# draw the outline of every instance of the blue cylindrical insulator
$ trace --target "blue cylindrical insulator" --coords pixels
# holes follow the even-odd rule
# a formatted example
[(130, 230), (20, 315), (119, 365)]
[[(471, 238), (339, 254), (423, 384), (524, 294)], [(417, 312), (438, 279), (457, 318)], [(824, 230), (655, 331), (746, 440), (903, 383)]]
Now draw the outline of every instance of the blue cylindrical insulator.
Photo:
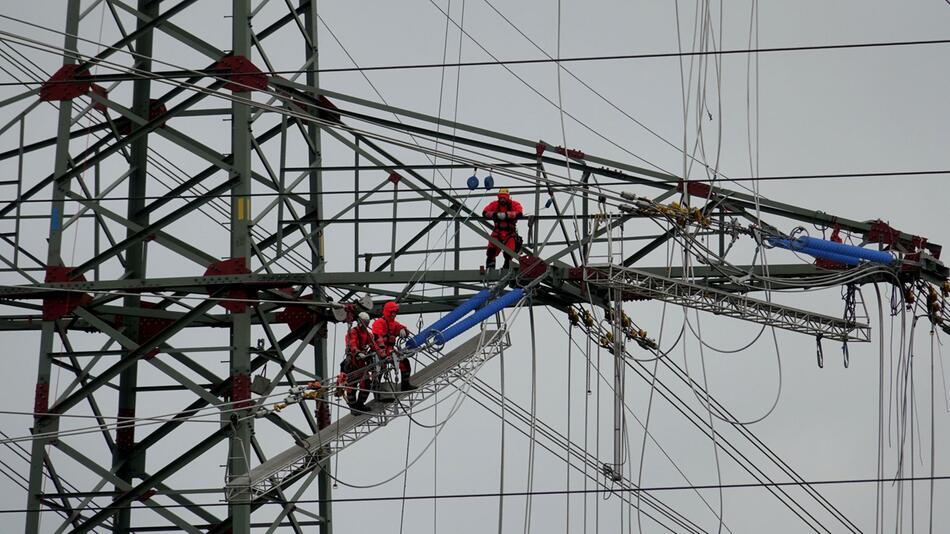
[(841, 255), (851, 256), (882, 264), (889, 265), (894, 262), (894, 258), (887, 252), (868, 249), (852, 245), (804, 236), (798, 239), (805, 247), (817, 250), (825, 251)]
[(486, 190), (491, 190), (494, 186), (494, 180), (493, 176), (489, 174), (484, 179), (484, 186)]
[(471, 190), (475, 190), (478, 186), (479, 182), (478, 178), (474, 175), (473, 175), (468, 178), (466, 183), (468, 188)]
[(481, 307), (491, 295), (490, 289), (484, 289), (473, 296), (456, 308), (430, 326), (424, 329), (410, 339), (406, 344), (407, 348), (412, 349), (416, 348), (422, 345), (434, 334), (450, 326), (471, 311)]
[(841, 254), (825, 250), (821, 250), (806, 246), (804, 242), (800, 240), (792, 240), (780, 238), (772, 238), (767, 240), (771, 245), (796, 252), (810, 255), (814, 257), (836, 262), (851, 266), (856, 265), (861, 261), (853, 255)]
[(504, 308), (517, 302), (523, 297), (524, 291), (522, 288), (518, 288), (488, 303), (484, 307), (473, 314), (465, 318), (442, 332), (437, 332), (434, 337), (435, 342), (440, 345), (447, 342), (487, 319)]
[(554, 197), (550, 195), (546, 202), (544, 208), (550, 208), (554, 201)]
[(804, 246), (802, 243), (796, 240), (792, 240), (781, 238), (767, 238), (766, 241), (773, 246), (789, 250), (800, 251)]

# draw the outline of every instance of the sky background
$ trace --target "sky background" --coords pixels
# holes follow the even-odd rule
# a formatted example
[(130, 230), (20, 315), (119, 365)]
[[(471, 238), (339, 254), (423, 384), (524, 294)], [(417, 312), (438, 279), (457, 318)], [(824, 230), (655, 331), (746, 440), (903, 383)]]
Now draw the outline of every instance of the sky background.
[[(706, 153), (693, 156), (730, 177), (947, 169), (950, 73), (945, 69), (949, 44), (779, 53), (721, 56), (719, 81), (712, 58), (708, 62), (703, 118), (696, 122), (698, 60), (667, 58), (571, 63), (566, 68), (602, 96), (561, 72), (563, 119), (558, 107), (557, 69), (553, 64), (367, 72), (327, 73), (320, 76), (324, 88), (430, 114), (529, 139), (538, 139), (635, 165), (682, 175), (684, 134), (690, 150), (701, 137)], [(699, 380), (704, 368), (709, 391), (740, 420), (755, 420), (767, 412), (782, 387), (776, 410), (748, 428), (808, 481), (876, 478), (879, 382), (883, 377), (889, 447), (884, 450), (888, 477), (896, 472), (898, 453), (894, 366), (900, 350), (900, 322), (889, 316), (890, 287), (883, 287), (885, 351), (879, 354), (878, 306), (871, 286), (862, 293), (873, 329), (872, 343), (850, 345), (850, 368), (843, 368), (838, 344), (824, 342), (825, 368), (817, 368), (814, 339), (794, 333), (765, 331), (752, 347), (734, 355), (703, 349), (690, 334), (668, 356)], [(691, 2), (561, 1), (559, 44), (557, 1), (415, 0), (408, 2), (320, 2), (320, 64), (323, 68), (491, 60), (537, 58), (560, 53), (562, 57), (650, 53), (697, 49), (693, 31), (699, 4)], [(405, 480), (406, 495), (496, 492), (499, 484), (500, 420), (469, 398), (435, 438), (433, 430), (399, 420), (342, 453), (332, 468), (343, 484), (333, 495), (342, 499), (401, 495), (405, 478), (395, 475), (421, 453)], [(613, 364), (575, 332), (571, 351), (563, 313), (536, 308), (537, 418), (582, 444), (590, 452), (605, 461), (612, 457), (609, 383)], [(760, 2), (757, 29), (759, 47), (944, 39), (950, 18), (950, 5), (943, 1), (872, 2)], [(946, 175), (921, 176), (761, 182), (759, 193), (771, 199), (858, 220), (885, 219), (899, 229), (950, 244), (945, 218)], [(662, 399), (654, 398), (649, 420), (650, 440), (640, 461), (651, 384), (628, 372), (629, 473), (645, 487), (690, 484), (746, 483), (752, 478), (722, 453), (716, 459), (713, 444)], [(930, 413), (934, 413), (935, 475), (950, 474), (950, 460), (939, 454), (950, 435), (943, 361), (938, 351), (932, 361), (927, 321), (920, 321), (914, 341), (914, 474), (930, 473)], [(531, 525), (534, 531), (641, 531), (618, 500), (559, 496), (534, 497)], [(403, 532), (480, 532), (497, 527), (498, 498), (406, 502)], [(722, 522), (732, 532), (803, 532), (807, 527), (764, 488), (723, 490)], [(0, 395), (6, 413), (32, 410), (39, 336), (37, 332), (4, 332), (6, 385)], [(59, 0), (0, 4), (0, 30), (61, 47), (66, 2)], [(526, 310), (511, 324), (512, 346), (505, 354), (506, 394), (526, 408), (530, 400), (531, 336)], [(400, 502), (335, 504), (333, 525), (337, 532), (400, 531)], [(229, 3), (205, 0), (187, 9), (172, 21), (220, 50), (230, 50)], [(710, 3), (716, 49), (741, 49), (750, 47), (750, 2)], [(822, 486), (819, 490), (863, 531), (875, 530), (875, 484), (844, 484)], [(221, 258), (229, 253), (222, 215), (209, 210), (211, 218), (196, 213), (171, 226), (168, 231)], [(707, 345), (720, 349), (743, 347), (760, 333), (757, 325), (689, 313)], [(682, 328), (683, 312), (636, 301), (624, 309), (666, 349)], [(175, 488), (221, 488), (227, 449), (222, 444), (167, 482)], [(691, 491), (663, 492), (656, 496), (709, 531), (718, 529), (719, 492), (703, 490), (712, 511)], [(218, 117), (178, 118), (168, 124), (225, 154), (230, 150), (230, 124)], [(515, 492), (526, 489), (529, 441), (509, 427), (505, 434), (505, 490)], [(583, 489), (583, 474), (567, 475), (564, 462), (538, 447), (534, 490)], [(204, 68), (214, 61), (161, 34), (155, 44), (156, 69)], [(96, 54), (97, 42), (114, 43), (120, 35), (110, 14), (99, 4), (81, 24), (81, 53)], [(298, 69), (304, 45), (291, 24), (264, 43), (274, 69)], [(327, 230), (328, 271), (352, 270), (354, 234), (350, 224)], [(165, 464), (217, 423), (193, 423), (147, 456), (149, 470)], [(930, 515), (928, 482), (904, 487), (902, 527), (927, 525)], [(835, 316), (844, 310), (838, 288), (816, 293), (774, 296), (777, 301)], [(149, 276), (201, 275), (200, 269), (155, 246), (149, 246)], [(91, 257), (92, 226), (79, 223), (64, 235), (63, 260), (74, 265)], [(192, 400), (186, 393), (142, 393), (138, 416), (168, 414)], [(24, 135), (28, 143), (55, 135), (56, 109), (44, 103), (28, 115)], [(151, 148), (187, 173), (201, 170), (207, 163), (154, 135)], [(360, 252), (386, 252), (390, 245), (390, 224), (365, 225), (360, 228)], [(53, 151), (47, 148), (24, 159), (23, 183), (30, 186), (52, 171)], [(50, 452), (62, 476), (83, 490), (99, 480), (54, 449)], [(40, 80), (59, 68), (60, 56), (17, 45)], [(20, 239), (44, 258), (48, 218), (24, 221)], [(227, 344), (226, 332), (194, 330), (172, 338), (176, 347)], [(935, 483), (933, 521), (937, 531), (950, 520), (947, 482)], [(523, 530), (525, 498), (504, 500), (504, 530)], [(257, 437), (270, 455), (292, 445), (284, 433), (260, 424)], [(354, 153), (324, 135), (324, 164), (351, 165)], [(100, 435), (73, 437), (70, 444), (109, 466)], [(0, 497), (9, 511), (24, 507), (26, 491), (2, 477)], [(0, 429), (11, 437), (29, 434), (30, 416), (0, 414)], [(26, 79), (11, 60), (24, 61), (2, 43), (0, 82)], [(705, 417), (704, 404), (660, 367), (658, 377)], [(284, 3), (271, 0), (252, 21), (258, 31), (286, 12)], [(895, 530), (898, 488), (887, 486), (884, 511), (888, 531)], [(351, 173), (326, 173), (327, 192), (352, 190)], [(115, 156), (102, 165), (102, 184), (108, 184), (128, 168)], [(418, 414), (426, 424), (444, 420), (452, 399)], [(0, 122), (4, 125), (34, 101), (32, 97), (0, 109)], [(21, 531), (25, 515), (7, 512), (0, 516), (2, 531)], [(202, 364), (226, 374), (226, 352), (202, 354)], [(746, 237), (729, 257), (735, 264), (749, 263), (753, 249)], [(102, 346), (102, 335), (76, 334), (71, 340), (81, 350)], [(169, 380), (148, 365), (141, 365), (140, 383), (162, 385)], [(625, 237), (657, 233), (657, 227), (641, 221), (624, 226)], [(3, 446), (0, 459), (25, 476), (28, 464)], [(344, 332), (342, 324), (329, 332), (328, 342), (337, 365)], [(299, 138), (288, 149), (287, 166), (307, 164)], [(430, 178), (460, 188), (471, 173), (467, 170)], [(497, 387), (500, 360), (483, 366), (478, 377)], [(726, 422), (713, 424), (749, 455), (753, 451)], [(17, 125), (0, 135), (0, 151), (16, 148), (19, 132)], [(397, 270), (427, 268), (418, 254), (397, 262)], [(130, 107), (130, 84), (124, 82), (109, 97)], [(24, 207), (24, 214), (49, 217), (49, 205), (39, 202)], [(380, 203), (361, 212), (366, 217), (388, 217), (391, 207)], [(16, 159), (0, 162), (2, 180), (16, 178)], [(327, 210), (334, 213), (350, 195), (326, 195)], [(396, 240), (408, 239), (422, 224), (401, 223)], [(463, 254), (463, 269), (483, 263), (481, 251)], [(61, 393), (72, 377), (54, 370), (54, 389)], [(399, 213), (426, 216), (429, 205), (417, 202)], [(769, 263), (797, 263), (794, 255), (773, 251)], [(480, 246), (484, 239), (463, 230), (462, 246)], [(22, 86), (0, 86), (0, 100), (22, 93)], [(363, 174), (364, 189), (386, 178), (381, 172)], [(690, 80), (685, 127), (681, 73)], [(766, 219), (787, 233), (798, 224), (773, 217)], [(104, 280), (122, 275), (116, 262), (103, 268)], [(666, 265), (663, 248), (641, 265)], [(115, 397), (103, 392), (104, 411), (115, 415)], [(220, 505), (221, 495), (195, 495), (195, 501)], [(91, 140), (80, 137), (70, 143), (73, 154), (84, 149)], [(831, 532), (843, 531), (826, 513), (819, 517)], [(23, 277), (4, 272), (2, 284), (26, 283)], [(278, 144), (263, 147), (270, 161), (279, 161)], [(0, 185), (0, 200), (14, 198), (14, 187)], [(227, 100), (210, 98), (201, 108), (226, 107)], [(495, 170), (497, 186), (519, 184)], [(657, 191), (632, 186), (614, 189), (649, 195)], [(149, 193), (166, 192), (157, 172)], [(700, 162), (688, 169), (691, 178), (705, 177)], [(49, 513), (42, 531), (53, 532), (58, 524)], [(442, 269), (444, 257), (431, 256), (428, 268)], [(532, 196), (523, 195), (526, 212), (537, 212)], [(276, 508), (255, 514), (255, 522), (272, 518)], [(424, 158), (399, 149), (408, 162), (423, 163)], [(265, 114), (255, 133), (278, 121)], [(807, 509), (818, 514), (818, 505), (795, 494)], [(618, 257), (632, 250), (633, 242), (611, 251)], [(642, 532), (663, 531), (643, 518)], [(107, 207), (125, 214), (124, 203), (112, 200)], [(445, 240), (441, 227), (432, 237), (434, 245)], [(775, 467), (752, 456), (777, 479)], [(467, 205), (480, 211), (482, 199), (468, 199)], [(134, 19), (122, 11), (123, 25), (133, 27)], [(2, 231), (12, 231), (12, 220), (0, 220)], [(153, 96), (169, 88), (154, 84)], [(82, 419), (63, 428), (89, 425)], [(315, 486), (303, 498), (316, 499)]]

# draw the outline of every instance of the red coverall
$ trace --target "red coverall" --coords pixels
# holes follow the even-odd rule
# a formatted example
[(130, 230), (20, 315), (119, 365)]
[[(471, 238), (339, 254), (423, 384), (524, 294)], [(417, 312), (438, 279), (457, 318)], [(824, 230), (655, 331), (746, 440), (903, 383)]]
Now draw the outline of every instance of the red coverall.
[[(404, 329), (408, 334), (408, 328), (396, 320), (396, 316), (399, 308), (395, 302), (388, 302), (384, 305), (383, 312), (383, 316), (379, 318), (373, 323), (372, 330), (376, 338), (376, 342), (383, 352), (382, 357), (391, 357), (397, 339)], [(401, 377), (401, 381), (407, 383), (411, 370), (408, 359), (404, 359), (399, 362), (399, 368)]]
[[(365, 367), (372, 362), (368, 359), (359, 359), (357, 355), (361, 353), (368, 355), (375, 347), (375, 342), (372, 332), (365, 326), (358, 324), (349, 329), (346, 335), (346, 364), (343, 370), (348, 375), (347, 382), (347, 401), (351, 404), (356, 403), (359, 395), (365, 401), (368, 395), (367, 373)], [(359, 392), (349, 387), (354, 382), (358, 382)]]
[[(500, 193), (497, 200), (491, 202), (483, 209), (483, 216), (488, 219), (494, 221), (494, 226), (491, 236), (499, 241), (512, 250), (518, 252), (516, 244), (517, 236), (516, 223), (523, 215), (523, 209), (520, 203), (511, 199), (508, 194)], [(495, 268), (496, 258), (502, 250), (492, 242), (488, 242), (487, 252), (486, 268)], [(504, 267), (506, 268), (510, 265), (511, 253), (505, 251)], [(505, 213), (505, 218), (501, 220), (497, 217), (501, 213)]]

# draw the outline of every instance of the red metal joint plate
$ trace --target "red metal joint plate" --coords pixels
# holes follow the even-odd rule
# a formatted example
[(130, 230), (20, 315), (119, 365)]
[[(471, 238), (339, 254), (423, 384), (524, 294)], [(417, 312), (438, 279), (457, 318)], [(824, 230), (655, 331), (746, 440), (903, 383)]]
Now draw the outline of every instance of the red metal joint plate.
[(341, 123), (341, 116), (339, 112), (339, 108), (323, 95), (319, 95), (317, 98), (319, 108), (318, 113), (319, 118), (330, 122)]
[(871, 226), (868, 232), (867, 238), (870, 243), (879, 243), (887, 245), (893, 245), (898, 242), (900, 232), (889, 225), (885, 222), (879, 219), (871, 223)]
[[(157, 99), (149, 99), (149, 105), (148, 116), (147, 120), (150, 122), (167, 113), (167, 109), (164, 103)], [(118, 132), (124, 135), (128, 135), (131, 133), (133, 126), (132, 121), (125, 117), (123, 117), (116, 121)], [(164, 120), (158, 127), (163, 128), (166, 126)]]
[(284, 323), (288, 325), (292, 331), (298, 330), (305, 325), (313, 325), (316, 320), (316, 315), (306, 307), (301, 305), (291, 305), (286, 307), (283, 311), (277, 313), (275, 321), (279, 323)]
[(230, 81), (224, 84), (224, 88), (233, 92), (249, 92), (255, 90), (267, 90), (267, 76), (247, 58), (243, 56), (226, 55), (215, 64), (214, 68), (229, 70), (229, 74), (223, 76)]
[[(167, 108), (165, 104), (161, 101), (157, 99), (149, 99), (149, 115), (148, 120), (150, 121), (154, 120), (163, 115), (167, 113)], [(165, 123), (163, 121), (160, 127), (165, 127)]]
[[(92, 93), (99, 95), (103, 99), (108, 99), (108, 93), (106, 88), (100, 85), (93, 83), (90, 87)], [(94, 102), (93, 107), (97, 112), (106, 113), (107, 109), (105, 105), (98, 102)]]
[(119, 408), (117, 412), (118, 416), (116, 434), (116, 446), (119, 450), (126, 451), (131, 450), (134, 445), (135, 426), (134, 422), (135, 416), (135, 408)]
[[(209, 265), (204, 275), (206, 277), (211, 277), (246, 274), (250, 273), (246, 263), (246, 259), (242, 257), (231, 258), (215, 262)], [(250, 300), (256, 295), (256, 291), (241, 287), (235, 287), (234, 289), (230, 289), (226, 292), (226, 296), (231, 298), (245, 300)], [(247, 308), (247, 303), (237, 300), (223, 300), (218, 303), (225, 309), (234, 313), (243, 313)], [(223, 286), (233, 285), (226, 283), (219, 284), (209, 284), (207, 287), (209, 292), (213, 292)]]
[(80, 66), (73, 64), (63, 66), (58, 70), (45, 82), (41, 86), (39, 95), (41, 101), (63, 101), (72, 99), (85, 94), (90, 90), (91, 83), (87, 80), (77, 80), (76, 72)]
[(521, 278), (534, 279), (540, 277), (547, 271), (548, 267), (546, 263), (538, 257), (529, 255), (524, 255), (519, 258), (519, 267)]
[(34, 408), (33, 410), (35, 414), (45, 414), (48, 412), (49, 392), (50, 387), (48, 383), (40, 382), (36, 384), (35, 393)]
[(396, 172), (391, 172), (388, 177), (388, 179), (391, 183), (396, 184), (400, 182), (402, 178), (401, 175)]
[(576, 149), (565, 148), (561, 146), (557, 146), (554, 151), (559, 154), (564, 155), (568, 157), (580, 160), (584, 160), (585, 156), (584, 152)]
[(547, 146), (543, 141), (539, 141), (536, 145), (535, 149), (536, 153), (536, 157), (540, 158), (546, 150)]
[(677, 185), (677, 191), (682, 193), (685, 189), (692, 196), (707, 198), (710, 196), (711, 186), (702, 182), (694, 181), (685, 181), (680, 180)]
[[(55, 320), (71, 313), (75, 308), (89, 304), (92, 300), (91, 295), (72, 291), (60, 291), (51, 296), (43, 299), (43, 307), (42, 316), (43, 320)], [(81, 274), (70, 277), (69, 273), (72, 271), (72, 267), (62, 266), (48, 266), (46, 270), (45, 283), (52, 283), (86, 281), (85, 277)]]
[(232, 383), (231, 400), (233, 409), (241, 409), (246, 408), (252, 405), (250, 401), (251, 395), (251, 382), (249, 374), (245, 373), (237, 373), (232, 376)]
[(821, 268), (831, 270), (841, 270), (846, 269), (849, 267), (843, 263), (833, 261), (819, 258), (815, 260), (815, 265)]
[[(153, 338), (171, 325), (173, 321), (168, 319), (153, 317), (139, 317), (137, 342), (141, 345)], [(140, 307), (144, 309), (153, 309), (157, 308), (157, 304), (152, 302), (144, 301), (140, 301)], [(157, 347), (152, 347), (144, 358), (147, 360), (152, 358), (160, 352)]]

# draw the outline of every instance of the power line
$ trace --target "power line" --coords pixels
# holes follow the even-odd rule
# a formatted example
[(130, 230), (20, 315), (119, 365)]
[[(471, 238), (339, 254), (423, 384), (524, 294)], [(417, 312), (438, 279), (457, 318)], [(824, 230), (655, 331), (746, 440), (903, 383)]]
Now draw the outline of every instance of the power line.
[[(823, 179), (860, 179), (898, 177), (929, 176), (950, 175), (950, 170), (889, 171), (850, 173), (794, 174), (757, 177), (728, 178), (729, 182), (752, 181), (789, 181)], [(435, 167), (446, 168), (471, 168), (471, 165), (409, 165), (395, 166), (359, 167), (360, 170), (388, 169), (394, 167), (402, 169), (427, 169)], [(288, 167), (283, 170), (292, 171), (319, 170), (332, 172), (350, 171), (356, 168), (355, 166), (325, 166), (323, 167)], [(374, 190), (354, 190), (323, 191), (322, 195), (348, 195), (370, 193)], [(421, 187), (415, 190), (424, 192), (441, 191), (470, 191), (469, 187), (449, 187), (431, 188)], [(295, 192), (259, 192), (245, 195), (251, 197), (276, 197), (293, 195)], [(553, 191), (564, 191), (578, 189), (578, 186), (567, 184), (562, 185), (556, 184), (550, 186)], [(536, 187), (532, 185), (508, 185), (508, 190), (522, 190), (532, 193)], [(107, 201), (123, 201), (132, 198), (128, 196), (110, 196), (96, 199), (97, 202)], [(30, 203), (43, 203), (52, 202), (52, 199), (28, 198), (11, 202)], [(196, 194), (192, 195), (178, 195), (174, 198), (181, 200), (207, 198), (207, 194)], [(690, 183), (713, 183), (723, 180), (715, 178), (689, 179)], [(614, 182), (601, 182), (600, 186), (630, 185), (629, 181), (616, 181)], [(164, 195), (142, 197), (146, 200), (156, 200), (165, 199)], [(679, 183), (679, 180), (666, 180), (656, 179), (656, 183)], [(0, 185), (13, 185), (15, 181), (0, 182)], [(482, 196), (490, 196), (496, 194), (487, 190)], [(595, 193), (591, 192), (590, 197), (597, 197)]]
[[(774, 47), (676, 52), (662, 52), (569, 57), (565, 58), (546, 58), (440, 63), (399, 64), (356, 67), (340, 67), (317, 69), (317, 73), (331, 73), (426, 69), (437, 68), (461, 68), (489, 66), (592, 62), (643, 59), (677, 58), (682, 57), (798, 52), (873, 48), (918, 46), (950, 44), (950, 39), (933, 39), (929, 40), (891, 41)], [(220, 69), (198, 69), (196, 70), (176, 70), (155, 72), (149, 75), (117, 74), (109, 74), (78, 76), (73, 80), (46, 82), (2, 82), (0, 86), (40, 84), (45, 83), (74, 83), (78, 81), (122, 81), (146, 78), (156, 80), (194, 77), (196, 72), (208, 75), (226, 75), (228, 71)], [(262, 72), (267, 75), (299, 74), (313, 71), (303, 70), (273, 70)]]
[[(560, 496), (572, 494), (609, 494), (728, 489), (749, 489), (765, 487), (792, 487), (826, 485), (843, 485), (877, 483), (893, 483), (939, 481), (950, 480), (950, 475), (935, 476), (846, 479), (831, 479), (810, 481), (764, 482), (733, 483), (729, 484), (681, 485), (672, 486), (642, 487), (581, 489), (571, 490), (547, 490), (512, 492), (491, 492), (397, 496), (355, 497), (324, 499), (304, 499), (293, 501), (295, 505), (320, 503), (373, 502), (427, 500), (446, 500), (538, 496)], [(192, 506), (209, 507), (218, 507), (229, 506), (228, 502), (211, 502), (198, 504), (157, 505), (153, 504), (140, 506), (96, 507), (87, 507), (82, 510), (95, 511), (102, 510), (176, 508)], [(28, 509), (0, 509), (0, 514), (25, 513)], [(122, 494), (113, 492), (102, 492), (101, 497), (113, 497)], [(56, 510), (41, 509), (40, 512), (52, 512)], [(52, 498), (58, 494), (49, 494)]]

